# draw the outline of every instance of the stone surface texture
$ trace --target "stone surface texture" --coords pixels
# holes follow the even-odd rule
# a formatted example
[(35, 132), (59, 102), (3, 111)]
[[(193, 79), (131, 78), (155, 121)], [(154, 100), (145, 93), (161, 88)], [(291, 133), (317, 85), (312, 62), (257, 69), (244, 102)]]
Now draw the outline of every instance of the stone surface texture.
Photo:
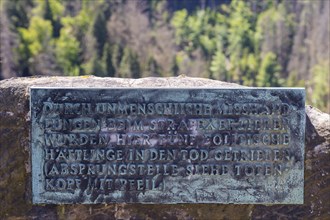
[(184, 77), (162, 78), (125, 79), (113, 78), (101, 78), (90, 76), (86, 77), (52, 77), (30, 78), (16, 78), (0, 81), (0, 219), (329, 219), (330, 213), (330, 116), (310, 106), (306, 106), (305, 191), (305, 200), (304, 205), (257, 205), (187, 204), (167, 205), (125, 204), (91, 205), (32, 205), (31, 185), (30, 143), (29, 90), (30, 86), (58, 87), (107, 87), (111, 88), (122, 87), (140, 88), (145, 87), (159, 88), (164, 87), (200, 87), (211, 88), (240, 87), (239, 85), (206, 79)]

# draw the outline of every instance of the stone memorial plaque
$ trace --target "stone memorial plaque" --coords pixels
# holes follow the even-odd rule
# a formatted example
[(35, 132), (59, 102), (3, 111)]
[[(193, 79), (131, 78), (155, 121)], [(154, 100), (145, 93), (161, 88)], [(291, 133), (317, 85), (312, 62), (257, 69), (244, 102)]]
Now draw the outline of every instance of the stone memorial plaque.
[(32, 152), (32, 181), (33, 203), (48, 203), (52, 204), (71, 203), (189, 203), (224, 203), (303, 204), (304, 172), (305, 89), (272, 88), (208, 89), (193, 88), (189, 89), (148, 89), (118, 88), (114, 89), (84, 88), (31, 88)]

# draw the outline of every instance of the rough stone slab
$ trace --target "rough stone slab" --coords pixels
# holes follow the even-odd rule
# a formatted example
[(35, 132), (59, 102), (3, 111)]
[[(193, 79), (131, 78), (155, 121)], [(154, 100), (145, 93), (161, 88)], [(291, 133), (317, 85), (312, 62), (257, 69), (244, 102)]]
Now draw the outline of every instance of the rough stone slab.
[(33, 202), (38, 203), (109, 203), (113, 202), (140, 203), (238, 203), (303, 204), (304, 170), (304, 136), (305, 126), (304, 89), (193, 89), (107, 89), (31, 88), (32, 140), (32, 160)]
[[(97, 87), (115, 87), (117, 82), (129, 88), (137, 80), (143, 86), (152, 87), (152, 78), (138, 79), (139, 80), (90, 77), (30, 77), (28, 78), (14, 78), (0, 81), (0, 219), (7, 219), (131, 219), (230, 219), (317, 219), (328, 219), (330, 212), (330, 165), (329, 161), (330, 143), (327, 138), (330, 131), (330, 115), (310, 106), (306, 106), (306, 136), (304, 205), (261, 205), (207, 204), (178, 204), (168, 205), (136, 204), (110, 204), (88, 205), (77, 204), (71, 205), (32, 205), (31, 181), (30, 144), (29, 92), (31, 86), (58, 87), (62, 86), (71, 87), (74, 82), (76, 86)], [(171, 78), (165, 78), (160, 86), (185, 87), (188, 83), (197, 87), (206, 87), (219, 88), (228, 87), (243, 88), (240, 85), (205, 79), (185, 77), (175, 77)], [(142, 84), (145, 79), (146, 83)]]

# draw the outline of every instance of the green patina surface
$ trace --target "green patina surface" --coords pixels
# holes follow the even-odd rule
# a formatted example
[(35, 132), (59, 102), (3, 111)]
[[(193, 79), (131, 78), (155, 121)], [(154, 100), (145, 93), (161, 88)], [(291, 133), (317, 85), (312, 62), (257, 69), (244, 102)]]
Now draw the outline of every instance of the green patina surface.
[[(304, 163), (304, 134), (305, 128), (304, 89), (196, 89), (105, 89), (31, 88), (32, 141), (32, 172), (33, 202), (38, 203), (111, 203), (115, 202), (138, 203), (220, 203), (253, 204), (259, 203), (274, 204), (303, 204)], [(101, 156), (86, 156), (84, 151), (91, 150), (116, 154), (116, 158)], [(127, 171), (114, 172), (110, 169), (99, 171), (93, 167), (109, 166), (118, 167), (123, 166)], [(132, 156), (134, 152), (143, 151), (143, 159)], [(247, 134), (254, 137), (249, 142)], [(143, 171), (138, 171), (138, 166), (142, 166)], [(161, 167), (157, 173), (155, 166)], [(149, 173), (148, 165), (153, 167)], [(78, 157), (83, 153), (83, 159)], [(188, 139), (183, 142), (184, 136)], [(236, 151), (234, 156), (230, 153)], [(243, 138), (237, 138), (240, 134)]]

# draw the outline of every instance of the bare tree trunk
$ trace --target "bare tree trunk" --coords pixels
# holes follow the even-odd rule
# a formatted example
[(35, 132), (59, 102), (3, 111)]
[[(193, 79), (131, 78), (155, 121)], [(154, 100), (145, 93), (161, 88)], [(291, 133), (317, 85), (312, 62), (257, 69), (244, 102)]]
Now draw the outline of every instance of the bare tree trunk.
[(0, 11), (0, 24), (1, 28), (0, 35), (0, 60), (1, 66), (0, 79), (4, 79), (17, 76), (19, 75), (14, 71), (14, 66), (15, 68), (13, 53), (12, 48), (14, 48), (14, 44), (15, 44), (14, 40), (15, 38), (14, 34), (10, 30), (10, 23), (5, 9), (5, 5), (4, 2), (1, 6)]

